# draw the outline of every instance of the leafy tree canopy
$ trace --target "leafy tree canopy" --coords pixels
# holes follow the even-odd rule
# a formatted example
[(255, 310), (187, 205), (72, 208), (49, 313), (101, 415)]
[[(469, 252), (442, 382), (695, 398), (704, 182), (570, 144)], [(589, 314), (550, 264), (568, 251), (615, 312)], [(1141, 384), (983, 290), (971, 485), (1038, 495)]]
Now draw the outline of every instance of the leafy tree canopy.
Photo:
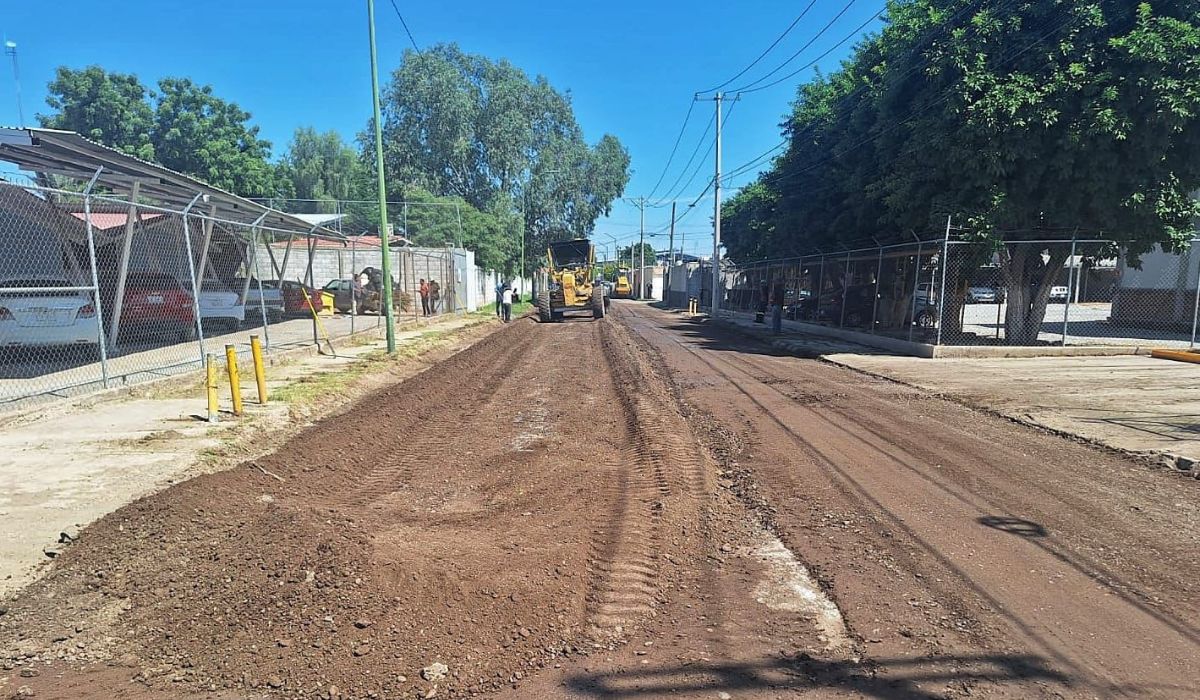
[[(420, 53), (407, 51), (384, 96), (385, 167), (389, 179), (461, 198), (479, 210), (499, 215), (516, 212), (523, 222), (529, 250), (543, 249), (545, 241), (587, 235), (597, 218), (607, 213), (628, 182), (629, 155), (614, 136), (606, 135), (594, 146), (588, 146), (575, 119), (569, 97), (557, 91), (542, 77), (532, 78), (510, 63), (464, 53), (456, 45), (439, 45)], [(364, 158), (373, 162), (371, 139), (363, 136)]]
[(199, 85), (187, 79), (165, 78), (158, 83), (158, 94), (147, 90), (134, 75), (110, 73), (95, 65), (79, 70), (60, 67), (49, 87), (48, 105), (58, 111), (38, 117), (43, 126), (76, 131), (100, 143), (200, 179), (208, 183), (246, 197), (265, 197), (275, 194), (275, 174), (269, 162), (271, 143), (258, 138), (258, 127), (249, 124), (251, 115), (234, 104), (215, 96), (211, 86)]
[(298, 213), (333, 213), (337, 208), (337, 201), (368, 199), (374, 196), (373, 182), (356, 150), (345, 142), (336, 131), (319, 133), (311, 127), (303, 127), (296, 130), (292, 140), (277, 166), (280, 197), (299, 201), (289, 203), (289, 210)]
[[(733, 258), (775, 257), (938, 232), (952, 214), (958, 235), (996, 247), (1000, 241), (1069, 237), (1072, 232), (1113, 241), (1107, 247), (1083, 252), (1112, 254), (1119, 244), (1132, 259), (1157, 244), (1170, 248), (1191, 236), (1198, 209), (1192, 195), (1200, 186), (1200, 6), (1193, 0), (889, 0), (886, 28), (863, 41), (840, 69), (802, 85), (784, 128), (789, 147), (759, 179), (732, 199), (722, 217), (723, 237)], [(1009, 287), (1010, 339), (1040, 325), (1051, 280), (1068, 253), (1032, 245), (997, 248)]]

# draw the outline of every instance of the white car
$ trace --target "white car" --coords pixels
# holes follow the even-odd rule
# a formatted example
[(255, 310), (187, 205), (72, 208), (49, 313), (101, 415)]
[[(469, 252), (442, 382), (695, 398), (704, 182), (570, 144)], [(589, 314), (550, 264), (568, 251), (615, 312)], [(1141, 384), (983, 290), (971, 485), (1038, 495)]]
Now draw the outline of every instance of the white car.
[[(0, 280), (0, 348), (75, 346), (90, 350), (99, 346), (99, 324), (95, 305), (90, 293), (65, 289), (56, 292), (52, 289), (83, 286), (63, 278), (54, 277), (14, 278)], [(4, 289), (42, 288), (46, 291), (8, 292)]]
[[(244, 304), (250, 315), (250, 325), (261, 323), (261, 314), (264, 309), (269, 323), (278, 322), (284, 315), (285, 306), (282, 292), (279, 287), (278, 281), (272, 280), (261, 280), (261, 303), (260, 301), (259, 280), (251, 277)], [(234, 279), (235, 288), (243, 288), (246, 282), (245, 278)]]
[(1066, 302), (1069, 296), (1069, 289), (1065, 286), (1053, 286), (1050, 291), (1049, 296), (1049, 300), (1053, 302)]
[(223, 283), (206, 279), (201, 285), (198, 301), (202, 326), (207, 332), (212, 331), (232, 332), (237, 330), (245, 319), (245, 303), (239, 292), (230, 291)]

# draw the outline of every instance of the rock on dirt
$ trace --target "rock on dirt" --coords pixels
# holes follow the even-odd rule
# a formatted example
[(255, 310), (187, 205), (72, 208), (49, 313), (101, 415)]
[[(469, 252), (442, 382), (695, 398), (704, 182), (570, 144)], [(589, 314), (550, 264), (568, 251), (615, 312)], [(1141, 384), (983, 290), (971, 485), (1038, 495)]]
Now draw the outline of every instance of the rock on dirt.
[(446, 664), (439, 662), (435, 662), (422, 669), (421, 674), (426, 681), (435, 682), (444, 678), (450, 670)]

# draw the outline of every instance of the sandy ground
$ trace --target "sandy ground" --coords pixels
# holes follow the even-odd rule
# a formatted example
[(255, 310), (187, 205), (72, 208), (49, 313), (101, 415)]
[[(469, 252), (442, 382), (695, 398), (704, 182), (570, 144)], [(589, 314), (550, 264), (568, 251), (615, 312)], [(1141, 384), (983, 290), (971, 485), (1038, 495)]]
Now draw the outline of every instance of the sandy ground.
[(229, 470), (199, 476), (120, 508), (85, 529), (40, 578), (0, 606), (0, 697), (31, 691), (38, 698), (163, 700), (167, 698), (661, 698), (1191, 698), (1200, 694), (1200, 575), (1200, 483), (890, 382), (819, 361), (782, 356), (741, 335), (635, 303), (616, 303), (608, 320), (545, 324), (521, 320), (411, 377), (381, 383), (342, 414), (328, 416)]
[(1200, 461), (1200, 365), (1136, 356), (924, 360), (880, 355), (831, 354), (828, 360), (911, 384), (931, 392), (948, 395), (1036, 425), (1074, 435), (1125, 451), (1181, 455)]
[[(85, 525), (135, 499), (195, 475), (222, 466), (217, 449), (234, 438), (249, 446), (260, 434), (286, 432), (294, 421), (287, 404), (257, 405), (253, 373), (244, 365), (241, 377), (247, 412), (243, 419), (234, 419), (228, 412), (215, 427), (197, 418), (205, 412), (203, 389), (195, 383), (149, 390), (139, 397), (124, 397), (71, 408), (56, 406), (8, 419), (0, 429), (0, 595), (28, 583), (48, 561), (45, 550), (58, 551), (62, 533), (75, 534)], [(277, 392), (281, 387), (342, 369), (382, 346), (379, 340), (338, 344), (340, 357), (306, 356), (268, 368), (268, 392)], [(400, 331), (400, 344), (418, 339), (429, 330), (448, 331), (478, 322), (476, 318), (451, 317), (433, 326)], [(222, 377), (221, 400), (226, 412), (229, 406), (228, 388)], [(340, 403), (335, 396), (328, 405)]]

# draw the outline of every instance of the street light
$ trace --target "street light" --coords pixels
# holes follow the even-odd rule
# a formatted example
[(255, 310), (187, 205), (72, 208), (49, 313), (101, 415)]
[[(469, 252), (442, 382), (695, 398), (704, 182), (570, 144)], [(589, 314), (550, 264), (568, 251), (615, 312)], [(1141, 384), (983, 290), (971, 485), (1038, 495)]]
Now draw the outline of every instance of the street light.
[(16, 94), (16, 98), (19, 121), (20, 128), (24, 128), (24, 120), (21, 94), (16, 42), (9, 40), (5, 40), (5, 54), (11, 57), (12, 67)]

